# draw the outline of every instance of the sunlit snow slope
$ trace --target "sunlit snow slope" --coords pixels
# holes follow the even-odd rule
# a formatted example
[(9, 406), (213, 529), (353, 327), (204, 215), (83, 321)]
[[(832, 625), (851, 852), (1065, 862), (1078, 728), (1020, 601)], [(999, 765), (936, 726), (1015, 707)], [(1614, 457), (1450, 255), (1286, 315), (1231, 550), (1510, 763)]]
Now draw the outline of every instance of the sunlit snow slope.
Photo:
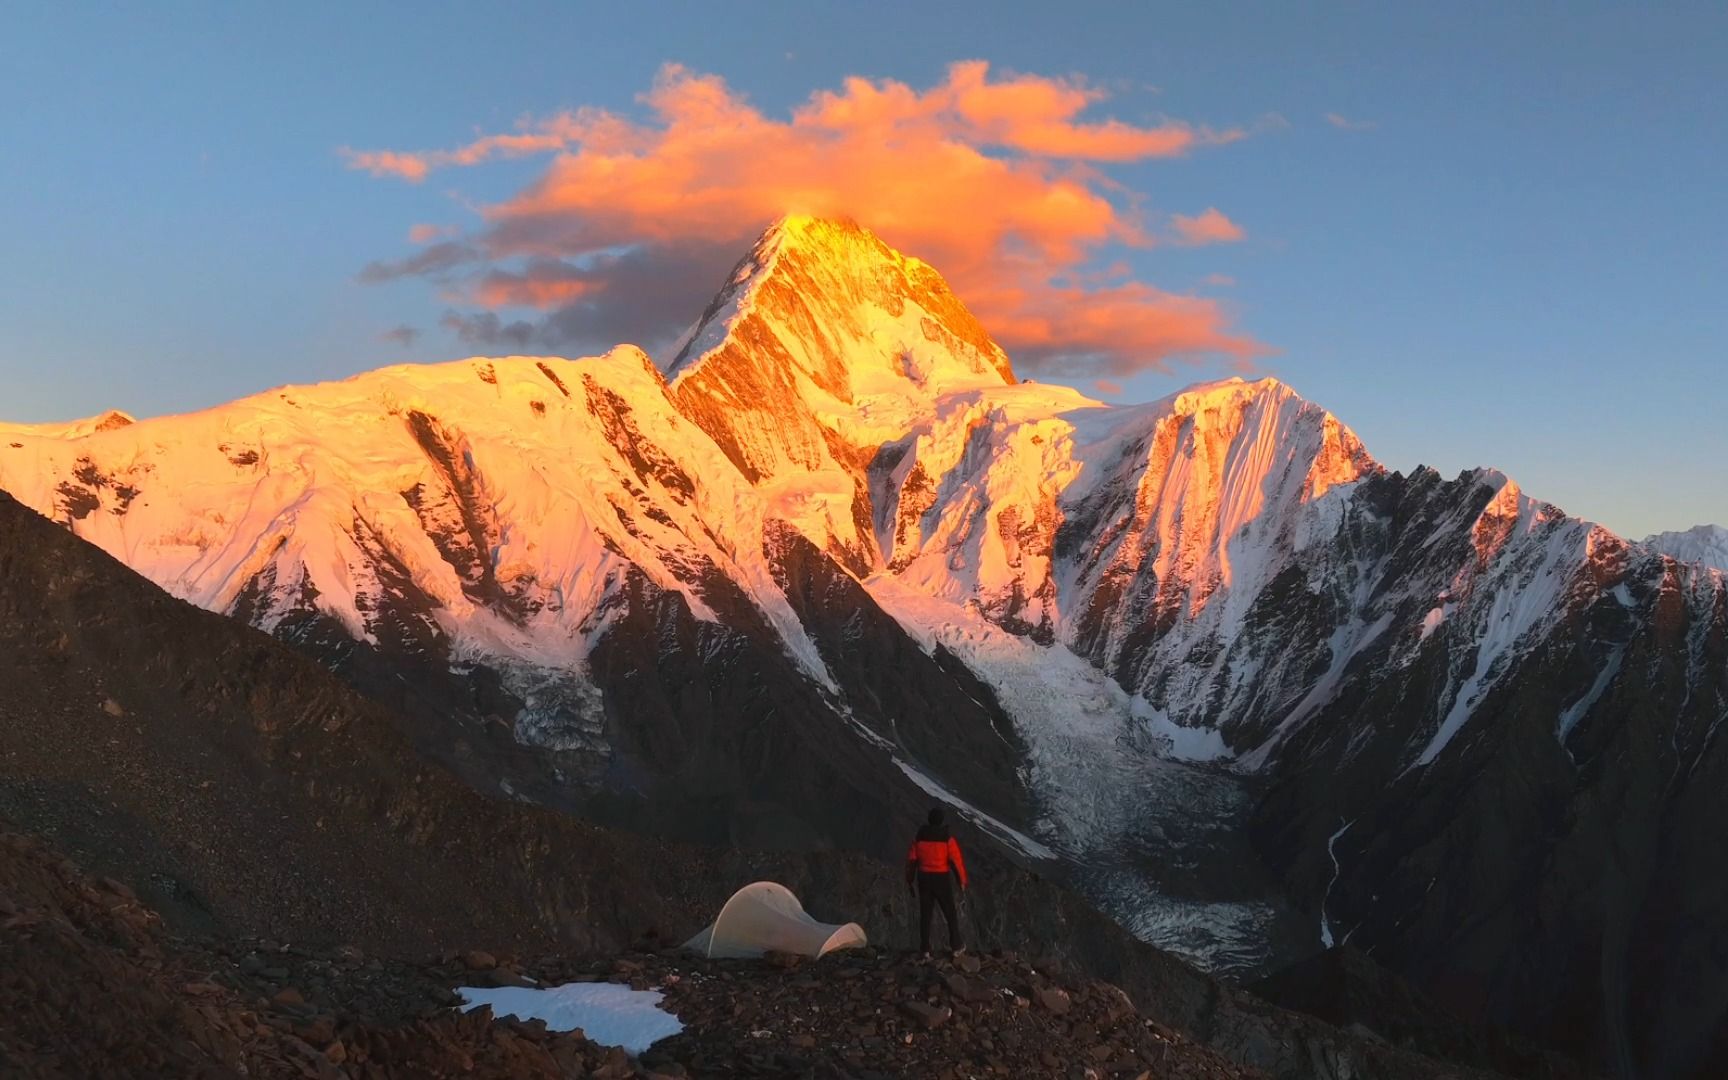
[(550, 730), (552, 715), (525, 717), (525, 733), (553, 743), (599, 724), (583, 678), (588, 650), (603, 632), (628, 570), (640, 571), (655, 586), (682, 594), (699, 617), (709, 617), (704, 580), (721, 574), (753, 597), (810, 678), (827, 685), (826, 668), (781, 595), (764, 558), (764, 503), (708, 438), (673, 406), (658, 371), (640, 351), (625, 347), (587, 360), (504, 358), (384, 369), (333, 384), (282, 388), (201, 413), (43, 436), (12, 428), (0, 462), (0, 486), (124, 560), (177, 596), (270, 630), (307, 608), (335, 618), (355, 638), (390, 651), (432, 655), (454, 664), (478, 659), (517, 672), (559, 672), (566, 733)]

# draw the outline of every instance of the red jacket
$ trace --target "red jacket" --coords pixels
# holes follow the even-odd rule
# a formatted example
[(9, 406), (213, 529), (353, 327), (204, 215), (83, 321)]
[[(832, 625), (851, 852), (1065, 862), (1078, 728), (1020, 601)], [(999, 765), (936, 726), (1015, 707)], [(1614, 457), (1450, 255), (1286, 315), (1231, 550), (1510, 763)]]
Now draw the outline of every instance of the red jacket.
[(946, 828), (923, 826), (907, 853), (907, 880), (911, 881), (915, 873), (946, 875), (952, 869), (958, 876), (962, 887), (968, 886), (968, 876), (958, 842), (948, 834)]

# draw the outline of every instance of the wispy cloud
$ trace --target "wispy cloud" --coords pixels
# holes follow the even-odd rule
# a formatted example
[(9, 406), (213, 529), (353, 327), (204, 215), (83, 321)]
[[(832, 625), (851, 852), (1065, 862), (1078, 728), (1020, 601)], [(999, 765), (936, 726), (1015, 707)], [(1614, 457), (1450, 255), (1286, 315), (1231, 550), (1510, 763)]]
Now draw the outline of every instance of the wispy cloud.
[(418, 183), (425, 179), (431, 167), (425, 155), (390, 151), (357, 152), (345, 147), (339, 151), (353, 168), (363, 169), (377, 177), (392, 176)]
[(363, 283), (376, 283), (414, 276), (441, 279), (453, 271), (470, 266), (483, 257), (480, 249), (458, 241), (446, 241), (431, 245), (412, 255), (394, 261), (375, 261), (364, 266), (356, 277)]
[(408, 238), (411, 243), (418, 244), (424, 244), (440, 239), (458, 235), (461, 231), (460, 227), (454, 225), (440, 224), (415, 224), (408, 230)]
[(1364, 131), (1371, 130), (1377, 127), (1377, 123), (1373, 121), (1354, 119), (1349, 118), (1334, 112), (1324, 114), (1325, 121), (1333, 127), (1344, 131)]
[(380, 335), (381, 340), (399, 345), (406, 348), (413, 346), (420, 336), (420, 331), (412, 326), (404, 324), (390, 329)]
[(1209, 208), (1196, 216), (1173, 215), (1171, 225), (1178, 243), (1189, 246), (1236, 242), (1246, 238), (1245, 230), (1215, 208)]
[[(420, 232), (423, 251), (365, 267), (362, 281), (422, 275), (484, 309), (478, 316), (453, 312), (445, 326), (479, 344), (487, 340), (555, 348), (604, 346), (613, 333), (652, 347), (686, 326), (757, 231), (786, 212), (853, 216), (894, 245), (935, 265), (1023, 366), (1117, 374), (1201, 354), (1256, 355), (1262, 347), (1231, 329), (1224, 311), (1212, 300), (1177, 295), (1097, 269), (1126, 250), (1153, 248), (1161, 231), (1144, 209), (1146, 199), (1107, 172), (1115, 164), (1178, 157), (1243, 139), (1248, 131), (1161, 118), (1146, 124), (1090, 115), (1109, 95), (1084, 79), (993, 73), (985, 62), (955, 63), (937, 85), (919, 91), (901, 82), (847, 78), (837, 89), (817, 91), (783, 118), (764, 114), (719, 78), (668, 64), (641, 98), (641, 117), (588, 108), (521, 122), (514, 133), (484, 136), (451, 151), (344, 151), (351, 167), (416, 183), (437, 170), (532, 154), (552, 154), (550, 164), (518, 195), (482, 208), (482, 224), (467, 237)], [(1244, 231), (1217, 209), (1169, 221), (1181, 244), (1240, 240)], [(493, 312), (509, 308), (539, 308), (543, 316), (508, 321)]]

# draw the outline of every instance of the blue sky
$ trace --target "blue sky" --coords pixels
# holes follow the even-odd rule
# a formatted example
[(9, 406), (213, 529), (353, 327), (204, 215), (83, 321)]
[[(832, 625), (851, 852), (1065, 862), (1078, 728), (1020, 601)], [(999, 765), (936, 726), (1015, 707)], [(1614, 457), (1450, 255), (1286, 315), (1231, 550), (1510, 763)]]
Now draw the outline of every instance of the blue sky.
[[(1341, 416), (1390, 468), (1498, 466), (1537, 495), (1631, 535), (1728, 518), (1728, 303), (1728, 73), (1728, 10), (1719, 5), (1435, 5), (1430, 8), (1065, 4), (931, 10), (929, 5), (265, 5), (49, 6), (10, 11), (0, 51), (0, 419), (46, 421), (118, 407), (143, 416), (198, 408), (278, 384), (338, 377), (388, 363), (441, 360), (475, 351), (438, 325), (453, 301), (420, 277), (363, 285), (360, 268), (413, 253), (405, 234), (416, 222), (476, 226), (474, 207), (507, 201), (548, 167), (544, 157), (438, 172), (413, 185), (347, 168), (339, 148), (446, 149), (581, 105), (634, 117), (663, 62), (719, 76), (765, 115), (778, 118), (850, 74), (933, 88), (955, 60), (988, 59), (996, 72), (1084, 78), (1109, 93), (1085, 117), (1243, 129), (1249, 137), (1184, 155), (1098, 166), (1162, 214), (1218, 209), (1247, 232), (1236, 244), (1101, 251), (1159, 290), (1214, 298), (1233, 330), (1272, 349), (1253, 363)], [(1215, 356), (1118, 379), (1127, 401), (1237, 370)], [(423, 332), (409, 349), (381, 337), (401, 324)]]

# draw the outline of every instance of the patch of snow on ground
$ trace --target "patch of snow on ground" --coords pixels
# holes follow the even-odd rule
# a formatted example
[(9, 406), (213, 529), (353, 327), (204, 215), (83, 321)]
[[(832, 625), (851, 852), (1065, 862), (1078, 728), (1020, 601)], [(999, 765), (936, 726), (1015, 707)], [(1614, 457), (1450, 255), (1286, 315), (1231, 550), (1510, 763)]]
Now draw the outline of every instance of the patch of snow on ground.
[(460, 1009), (466, 1012), (483, 1005), (490, 1005), (495, 1016), (514, 1016), (521, 1020), (541, 1019), (551, 1031), (581, 1030), (590, 1040), (603, 1045), (620, 1046), (632, 1055), (639, 1055), (657, 1041), (683, 1031), (682, 1022), (658, 1006), (664, 996), (658, 991), (638, 991), (612, 983), (575, 983), (546, 988), (503, 987), (499, 988), (458, 987), (456, 991), (466, 1003)]

